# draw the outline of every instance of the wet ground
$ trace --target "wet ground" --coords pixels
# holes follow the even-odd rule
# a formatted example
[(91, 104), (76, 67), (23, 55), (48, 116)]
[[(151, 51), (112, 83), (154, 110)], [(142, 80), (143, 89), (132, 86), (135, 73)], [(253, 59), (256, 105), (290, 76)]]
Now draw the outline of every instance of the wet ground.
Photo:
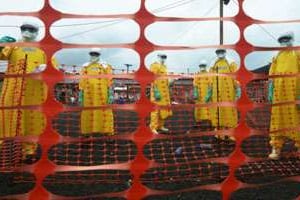
[[(221, 140), (214, 137), (201, 135), (201, 131), (209, 130), (210, 128), (194, 122), (191, 111), (175, 111), (173, 117), (166, 122), (171, 131), (166, 138), (153, 140), (144, 147), (144, 155), (149, 159), (159, 164), (155, 167), (149, 169), (139, 178), (143, 184), (156, 193), (145, 198), (149, 200), (214, 200), (223, 199), (220, 191), (199, 190), (199, 186), (214, 184), (221, 184), (228, 177), (229, 171), (228, 165), (216, 162), (214, 158), (227, 157), (235, 150), (235, 143), (230, 140)], [(270, 153), (269, 138), (262, 135), (260, 136), (253, 136), (244, 140), (241, 146), (242, 150), (247, 156), (259, 159), (240, 166), (235, 173), (236, 178), (243, 183), (247, 183), (254, 187), (236, 190), (231, 196), (231, 200), (293, 200), (300, 195), (300, 181), (285, 180), (287, 177), (300, 177), (300, 158), (293, 154), (295, 149), (291, 141), (286, 144), (283, 151), (285, 157), (277, 161), (268, 160), (266, 156)], [(135, 158), (137, 152), (136, 145), (131, 140), (102, 137), (101, 133), (80, 137), (79, 116), (78, 112), (61, 113), (53, 122), (53, 126), (62, 136), (71, 136), (79, 141), (61, 143), (52, 147), (48, 153), (49, 159), (58, 165), (83, 166), (91, 166), (107, 164), (116, 164), (130, 162)], [(125, 199), (118, 196), (111, 198), (100, 197), (104, 194), (121, 192), (130, 188), (132, 176), (128, 170), (107, 169), (105, 170), (77, 171), (59, 172), (49, 176), (43, 182), (44, 187), (53, 194), (83, 199), (107, 199), (114, 200)], [(33, 174), (22, 172), (1, 172), (0, 176), (0, 199), (5, 199), (4, 196), (29, 192), (34, 186), (35, 180)], [(125, 134), (134, 132), (138, 125), (138, 117), (134, 112), (124, 111), (114, 111), (116, 134)], [(1, 171), (14, 168), (24, 164), (19, 158), (17, 151), (21, 146), (15, 141), (4, 141), (5, 154), (1, 153)], [(40, 148), (35, 157), (29, 158), (24, 163), (31, 164), (39, 160)], [(168, 194), (159, 194), (167, 190)], [(202, 161), (205, 159), (213, 159), (209, 161)], [(93, 195), (97, 197), (87, 197)]]

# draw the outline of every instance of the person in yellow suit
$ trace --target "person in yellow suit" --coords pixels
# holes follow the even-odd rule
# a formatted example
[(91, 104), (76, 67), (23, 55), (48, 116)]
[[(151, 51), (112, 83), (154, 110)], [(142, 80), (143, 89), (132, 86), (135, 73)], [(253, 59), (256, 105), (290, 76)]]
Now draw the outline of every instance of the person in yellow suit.
[[(47, 89), (46, 85), (43, 81), (23, 76), (26, 74), (33, 73), (38, 73), (44, 70), (46, 66), (46, 56), (43, 51), (35, 47), (9, 47), (7, 46), (2, 49), (0, 56), (0, 60), (8, 60), (8, 67), (4, 75), (14, 75), (17, 77), (8, 77), (4, 78), (2, 90), (0, 97), (0, 107), (24, 106), (41, 105), (46, 100), (47, 94)], [(42, 113), (33, 110), (16, 108), (17, 109), (0, 109), (0, 137), (5, 138), (17, 136), (27, 136), (38, 135), (42, 133), (45, 126), (45, 120)], [(35, 42), (38, 35), (39, 29), (38, 25), (30, 22), (26, 22), (21, 25), (21, 30), (22, 42)], [(32, 142), (22, 142), (22, 150), (23, 160), (35, 154), (37, 148), (37, 144)]]
[[(167, 74), (167, 67), (165, 64), (166, 58), (167, 60), (167, 55), (163, 54), (158, 54), (158, 61), (154, 62), (150, 67), (150, 71), (154, 73), (156, 75), (158, 75), (157, 79), (151, 84), (150, 99), (151, 101), (160, 106), (166, 106), (171, 105), (170, 93), (169, 86), (169, 82), (168, 78), (161, 78), (158, 76), (166, 76)], [(155, 134), (158, 134), (158, 130), (160, 130), (164, 132), (168, 132), (170, 130), (169, 129), (165, 127), (165, 121), (168, 117), (172, 116), (172, 112), (170, 109), (166, 108), (160, 108), (150, 113), (151, 114), (150, 119), (150, 127), (151, 131)]]
[[(113, 103), (113, 96), (112, 79), (108, 77), (101, 77), (93, 78), (89, 77), (80, 79), (79, 85), (80, 93), (80, 101), (83, 107), (87, 107), (106, 106), (109, 104)], [(85, 108), (81, 113), (81, 133), (83, 134), (100, 133), (110, 135), (114, 135), (114, 123), (113, 112), (111, 108), (96, 108), (87, 110)], [(94, 48), (89, 52), (90, 58), (90, 62), (86, 63), (81, 71), (81, 75), (91, 76), (110, 75), (112, 74), (112, 67), (106, 63), (100, 62), (100, 49)]]
[[(276, 105), (272, 106), (271, 112), (270, 133), (270, 144), (272, 147), (272, 151), (269, 155), (269, 158), (274, 159), (279, 159), (281, 150), (285, 140), (289, 138), (295, 142), (295, 146), (300, 150), (300, 131), (295, 129), (299, 128), (300, 122), (299, 105), (296, 104), (295, 101), (300, 99), (300, 79), (299, 75), (300, 71), (300, 54), (298, 51), (289, 49), (282, 49), (273, 60), (269, 71), (269, 75), (289, 75), (289, 77), (278, 77), (270, 78), (268, 92), (268, 98), (271, 103), (278, 104), (276, 103), (291, 102), (287, 105)], [(282, 47), (292, 47), (294, 39), (294, 35), (292, 32), (284, 34), (278, 38), (278, 41)]]
[[(206, 103), (206, 100), (209, 88), (211, 88), (211, 78), (207, 76), (198, 76), (207, 74), (207, 62), (206, 60), (202, 60), (199, 66), (200, 70), (196, 75), (193, 81), (193, 85), (194, 89), (193, 94), (195, 100), (195, 104), (202, 104)], [(210, 109), (206, 107), (200, 108), (202, 107), (196, 107), (194, 111), (194, 113), (195, 121), (198, 122), (205, 120), (211, 120), (210, 117)]]
[[(215, 76), (211, 78), (212, 82), (212, 86), (209, 91), (209, 97), (207, 98), (207, 102), (211, 101), (211, 102), (215, 103), (220, 102), (233, 102), (240, 97), (241, 93), (240, 87), (234, 79), (230, 77), (219, 76)], [(222, 129), (233, 128), (237, 126), (238, 122), (238, 116), (237, 109), (230, 107), (219, 107), (210, 109), (211, 113), (212, 126), (218, 129)], [(226, 49), (217, 49), (216, 51), (217, 59), (213, 63), (212, 67), (210, 68), (210, 72), (219, 74), (234, 73), (237, 69), (237, 64), (233, 61), (226, 58)], [(222, 139), (222, 136), (216, 136)], [(231, 139), (235, 139), (232, 136)]]

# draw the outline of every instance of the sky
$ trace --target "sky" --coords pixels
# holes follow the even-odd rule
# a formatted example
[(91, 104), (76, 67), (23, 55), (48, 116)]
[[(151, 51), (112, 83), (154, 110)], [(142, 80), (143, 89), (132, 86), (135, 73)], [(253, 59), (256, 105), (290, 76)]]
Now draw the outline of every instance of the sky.
[[(122, 69), (126, 68), (124, 64), (131, 64), (130, 71), (134, 70), (136, 71), (139, 67), (140, 63), (140, 59), (139, 54), (135, 51), (131, 49), (125, 48), (103, 48), (105, 49), (100, 49), (101, 55), (100, 57), (101, 61), (111, 64), (115, 70), (116, 73), (122, 73)], [(76, 71), (80, 71), (82, 68), (83, 64), (88, 63), (90, 58), (89, 53), (90, 49), (84, 48), (80, 48), (76, 49), (63, 49), (57, 52), (56, 52), (55, 56), (57, 59), (58, 63), (65, 65), (64, 68), (67, 72), (70, 72), (74, 70), (73, 66), (77, 66), (75, 68)], [(74, 59), (74, 55), (76, 55), (76, 59)]]
[[(133, 43), (139, 38), (140, 30), (136, 22), (126, 19), (103, 19), (99, 18), (75, 19), (61, 19), (53, 24), (50, 30), (54, 37), (65, 43), (88, 44), (116, 44)], [(194, 22), (157, 22), (148, 26), (145, 31), (145, 35), (149, 41), (159, 45), (182, 46), (193, 46), (210, 45), (219, 44), (218, 21), (200, 22), (193, 21)], [(243, 33), (248, 42), (256, 46), (278, 47), (277, 39), (284, 31), (293, 31), (295, 34), (295, 45), (300, 46), (300, 28), (299, 23), (281, 23), (258, 25), (254, 24), (246, 28), (245, 32), (241, 33), (234, 22), (225, 22), (224, 37), (225, 44), (235, 44)], [(132, 14), (138, 11), (140, 4), (140, 0), (126, 0), (126, 5), (123, 0), (71, 0), (51, 0), (50, 2), (52, 7), (64, 13), (93, 15), (100, 14), (104, 15), (111, 14)], [(156, 16), (173, 17), (217, 17), (219, 9), (218, 4), (219, 0), (163, 0), (146, 0), (146, 8)], [(243, 7), (247, 15), (255, 19), (268, 21), (281, 20), (295, 20), (300, 19), (300, 0), (244, 0)], [(198, 64), (202, 58), (208, 60), (209, 64), (214, 57), (214, 49), (197, 49), (186, 51), (166, 51), (169, 57), (167, 62), (170, 70), (180, 73), (186, 72), (188, 67), (190, 72), (197, 70)], [(41, 26), (39, 36), (39, 40), (44, 37), (44, 31), (43, 23), (38, 19), (25, 16), (12, 16), (0, 15), (0, 36), (9, 35), (20, 39), (19, 27), (23, 21), (33, 21)], [(114, 48), (112, 49), (102, 49), (102, 59), (113, 64), (119, 69), (126, 63), (134, 64), (132, 68), (137, 68), (140, 62), (138, 54), (132, 50), (126, 49)], [(0, 0), (0, 12), (35, 12), (42, 8), (43, 4), (43, 0), (26, 0), (26, 5), (23, 0), (10, 0), (9, 4), (6, 0)], [(88, 60), (87, 53), (89, 49), (83, 49), (71, 50), (69, 49), (60, 51), (55, 55), (59, 57), (60, 63), (67, 65), (80, 65)], [(272, 56), (276, 55), (276, 52), (253, 52), (246, 57), (245, 62), (247, 68), (251, 70), (266, 64), (271, 61)], [(235, 16), (238, 12), (237, 0), (231, 0), (228, 6), (224, 6), (224, 12), (225, 16)], [(147, 56), (146, 61), (147, 66), (156, 59), (157, 52), (153, 52)], [(228, 57), (235, 59), (237, 63), (240, 63), (239, 57), (236, 52), (228, 51)]]
[[(150, 25), (146, 28), (145, 33), (147, 38), (153, 43), (162, 46), (195, 46), (214, 45), (218, 45), (220, 36), (219, 29), (219, 21), (203, 21), (197, 22), (196, 20), (192, 22), (176, 22), (178, 23), (170, 22), (157, 22)], [(240, 36), (240, 32), (236, 24), (232, 22), (224, 22), (224, 44), (228, 44), (232, 45), (239, 41)]]
[[(79, 44), (120, 44), (133, 43), (138, 40), (140, 33), (140, 29), (138, 24), (134, 20), (124, 19), (114, 19), (110, 18), (104, 19), (95, 19), (91, 18), (85, 19), (75, 18), (77, 19), (62, 19), (55, 22), (50, 29), (51, 34), (57, 39), (64, 43)], [(73, 26), (68, 26), (71, 24)], [(85, 24), (88, 23), (88, 25)]]
[[(203, 48), (199, 49), (189, 50), (179, 50), (181, 51), (176, 50), (170, 51), (171, 50), (165, 51), (155, 51), (147, 55), (145, 61), (147, 69), (151, 67), (150, 66), (153, 62), (157, 60), (157, 54), (166, 54), (168, 57), (166, 61), (166, 65), (168, 66), (168, 71), (171, 72), (191, 73), (198, 72), (199, 70), (198, 66), (203, 59), (207, 62), (208, 67), (211, 67), (216, 58), (215, 51), (217, 49), (209, 48), (201, 49)], [(240, 58), (237, 52), (233, 50), (228, 49), (227, 52), (227, 56), (228, 60), (235, 61), (238, 66), (240, 66)]]
[(131, 14), (136, 13), (139, 9), (141, 4), (140, 0), (126, 0), (126, 4), (124, 4), (124, 0), (69, 0), (51, 0), (50, 3), (52, 7), (64, 13), (73, 14), (95, 15), (99, 14), (100, 12), (102, 15), (115, 14)]

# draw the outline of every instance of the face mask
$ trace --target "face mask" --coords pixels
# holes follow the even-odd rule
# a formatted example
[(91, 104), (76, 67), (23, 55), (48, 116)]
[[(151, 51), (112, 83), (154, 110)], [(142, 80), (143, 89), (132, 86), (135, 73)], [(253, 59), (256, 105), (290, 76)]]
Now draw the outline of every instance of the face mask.
[(24, 41), (34, 41), (36, 38), (38, 34), (38, 32), (31, 32), (27, 30), (23, 31), (22, 30), (21, 34)]
[(202, 64), (202, 65), (199, 66), (201, 72), (202, 70), (202, 72), (205, 71), (206, 71), (206, 67), (208, 66)]
[(91, 62), (94, 63), (99, 61), (99, 56), (91, 56), (90, 59)]
[(225, 57), (225, 53), (220, 53), (216, 55), (218, 56), (217, 57), (220, 59), (226, 58)]
[(282, 41), (281, 43), (280, 41), (280, 46), (283, 47), (287, 47), (292, 46), (292, 42), (290, 41)]
[(200, 67), (200, 71), (202, 72), (206, 71), (206, 68)]
[(162, 58), (158, 58), (159, 63), (164, 64), (166, 61), (166, 59)]

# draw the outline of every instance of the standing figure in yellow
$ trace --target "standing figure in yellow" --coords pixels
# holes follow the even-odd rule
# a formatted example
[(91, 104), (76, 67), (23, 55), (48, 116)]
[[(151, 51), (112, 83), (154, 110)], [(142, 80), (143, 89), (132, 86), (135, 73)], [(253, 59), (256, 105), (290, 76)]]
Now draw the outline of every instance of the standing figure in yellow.
[[(300, 133), (299, 129), (300, 121), (300, 110), (299, 105), (296, 104), (295, 101), (300, 99), (300, 79), (299, 75), (300, 71), (300, 53), (297, 51), (289, 49), (282, 49), (273, 60), (269, 73), (269, 75), (290, 75), (287, 77), (270, 78), (268, 92), (268, 98), (271, 103), (291, 102), (287, 105), (276, 105), (272, 106), (271, 112), (270, 133), (270, 143), (272, 147), (272, 151), (268, 158), (275, 159), (279, 159), (282, 147), (286, 139), (290, 139), (294, 141), (296, 146), (300, 151)], [(294, 37), (294, 33), (286, 33), (279, 37), (278, 41), (282, 47), (290, 47), (293, 45)]]
[[(17, 77), (8, 77), (4, 78), (2, 90), (0, 97), (0, 107), (25, 106), (40, 105), (45, 101), (47, 94), (47, 88), (43, 81), (23, 76), (26, 74), (33, 73), (38, 73), (44, 70), (46, 66), (46, 54), (41, 50), (34, 47), (9, 47), (7, 46), (2, 49), (0, 56), (0, 60), (8, 60), (8, 67), (4, 75), (14, 75)], [(27, 136), (38, 135), (42, 133), (45, 126), (45, 120), (42, 113), (33, 110), (16, 108), (17, 109), (0, 109), (0, 137), (3, 138), (19, 136)], [(38, 35), (39, 29), (38, 25), (28, 22), (21, 24), (21, 28), (22, 42), (35, 42)], [(27, 142), (22, 142), (22, 150), (23, 160), (35, 154), (37, 147), (37, 143)]]
[[(210, 101), (214, 103), (221, 102), (233, 102), (240, 97), (241, 93), (240, 87), (234, 79), (230, 77), (218, 76), (219, 75), (212, 77), (212, 85), (210, 94), (211, 94), (210, 98), (207, 98), (207, 102)], [(238, 116), (237, 109), (230, 107), (215, 107), (210, 109), (211, 113), (212, 126), (218, 128), (216, 129), (232, 128), (236, 127), (238, 123)], [(237, 69), (237, 64), (233, 61), (226, 58), (226, 49), (217, 49), (216, 51), (217, 59), (213, 63), (212, 67), (210, 68), (210, 72), (219, 74), (234, 73)], [(230, 138), (233, 139), (235, 138)]]
[[(207, 64), (206, 60), (202, 60), (199, 66), (200, 70), (196, 75), (193, 82), (194, 89), (193, 94), (195, 100), (195, 104), (204, 104), (208, 101), (207, 100), (209, 94), (207, 93), (211, 92), (211, 78), (207, 76), (199, 76), (207, 74)], [(210, 117), (210, 109), (206, 107), (200, 108), (202, 107), (196, 107), (194, 111), (195, 122), (199, 122), (205, 120), (211, 120)]]
[[(158, 61), (154, 62), (150, 67), (150, 71), (154, 73), (154, 74), (158, 76), (156, 80), (151, 84), (150, 98), (151, 102), (153, 102), (159, 106), (169, 106), (171, 103), (169, 86), (169, 82), (168, 78), (164, 77), (158, 77), (161, 76), (166, 76), (167, 74), (167, 67), (165, 64), (166, 58), (167, 60), (167, 55), (163, 54), (158, 54)], [(158, 134), (158, 130), (160, 130), (164, 132), (168, 132), (170, 130), (165, 127), (165, 120), (172, 115), (172, 111), (168, 108), (160, 108), (150, 113), (151, 114), (150, 119), (150, 128), (154, 134)]]
[[(113, 103), (113, 96), (112, 79), (109, 77), (85, 77), (80, 80), (79, 84), (80, 94), (80, 101), (83, 107), (92, 107), (103, 106), (104, 108), (91, 109), (85, 110), (87, 109), (82, 110), (81, 115), (81, 130), (82, 134), (99, 133), (110, 135), (114, 135), (114, 125), (113, 112), (111, 108), (104, 107), (109, 104)], [(84, 64), (81, 75), (87, 76), (91, 76), (112, 75), (112, 67), (104, 62), (100, 62), (100, 49), (96, 48), (92, 48), (89, 53), (90, 57), (90, 62)]]

